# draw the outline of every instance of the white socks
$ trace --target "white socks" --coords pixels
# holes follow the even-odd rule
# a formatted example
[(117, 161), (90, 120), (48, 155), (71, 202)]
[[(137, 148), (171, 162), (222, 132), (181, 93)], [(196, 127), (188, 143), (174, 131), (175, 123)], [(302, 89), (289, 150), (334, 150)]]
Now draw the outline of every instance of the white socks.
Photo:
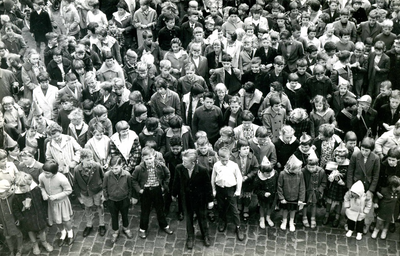
[(65, 239), (67, 233), (65, 229), (64, 228), (61, 232), (61, 237), (59, 238), (63, 240), (64, 239)]
[(68, 238), (72, 238), (73, 236), (73, 230), (72, 229), (68, 231), (67, 230), (68, 236)]

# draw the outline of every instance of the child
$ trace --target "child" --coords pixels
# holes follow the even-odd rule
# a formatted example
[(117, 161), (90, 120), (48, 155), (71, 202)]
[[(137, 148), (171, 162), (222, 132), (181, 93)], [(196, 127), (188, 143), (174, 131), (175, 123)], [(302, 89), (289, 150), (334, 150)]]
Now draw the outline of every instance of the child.
[(21, 256), (22, 254), (23, 242), (23, 238), (22, 234), (16, 224), (17, 220), (12, 214), (13, 210), (12, 207), (15, 195), (14, 194), (14, 188), (9, 180), (5, 179), (1, 179), (0, 182), (0, 223), (2, 227), (4, 236), (11, 255), (13, 256), (15, 248), (14, 245), (13, 237), (15, 237), (17, 241), (17, 251), (16, 255)]
[(167, 85), (167, 88), (175, 92), (178, 92), (178, 80), (171, 74), (172, 70), (172, 65), (170, 61), (166, 59), (160, 61), (160, 76), (159, 74), (156, 78), (155, 76), (155, 81), (157, 82), (159, 78), (163, 78)]
[(21, 228), (28, 233), (30, 239), (33, 244), (33, 254), (37, 255), (41, 254), (37, 237), (47, 252), (53, 251), (53, 247), (47, 242), (46, 233), (46, 229), (47, 225), (46, 220), (46, 209), (39, 186), (37, 184), (29, 174), (21, 172), (17, 176), (15, 182), (16, 188), (14, 197), (12, 203), (12, 211)]
[(345, 145), (349, 152), (347, 158), (350, 159), (350, 157), (354, 154), (358, 154), (356, 153), (360, 152), (360, 148), (357, 145), (357, 136), (353, 131), (348, 131), (345, 135), (344, 137), (344, 141)]
[(261, 126), (256, 130), (255, 137), (251, 140), (250, 141), (250, 147), (256, 157), (259, 163), (260, 162), (261, 162), (265, 155), (270, 160), (271, 164), (273, 167), (276, 165), (277, 161), (276, 151), (275, 147), (270, 138), (270, 134), (265, 126)]
[(287, 96), (290, 102), (293, 109), (300, 108), (306, 109), (310, 109), (309, 102), (308, 100), (307, 102), (307, 97), (308, 97), (303, 87), (303, 86), (304, 85), (299, 82), (299, 75), (296, 73), (290, 73), (288, 77), (288, 81), (284, 89), (284, 92)]
[(183, 123), (182, 118), (178, 116), (174, 116), (168, 122), (169, 126), (170, 127), (165, 130), (165, 136), (166, 152), (170, 151), (171, 149), (170, 140), (173, 136), (177, 136), (181, 138), (183, 150), (186, 150), (190, 148), (194, 148), (194, 142), (192, 136), (190, 127), (188, 126), (183, 125)]
[(380, 136), (386, 132), (387, 132), (393, 129), (394, 125), (396, 124), (400, 117), (400, 107), (399, 109), (400, 101), (400, 91), (398, 90), (393, 90), (389, 98), (389, 104), (382, 105), (380, 109), (377, 109), (378, 113), (377, 117), (378, 129), (378, 136)]
[(153, 117), (148, 117), (145, 122), (145, 126), (143, 130), (139, 135), (139, 140), (142, 147), (146, 144), (147, 141), (152, 140), (156, 142), (156, 145), (155, 150), (160, 152), (163, 154), (165, 151), (165, 136), (164, 132), (159, 126), (159, 122), (157, 118)]
[(337, 62), (333, 63), (332, 68), (331, 78), (333, 85), (335, 88), (337, 87), (341, 84), (345, 82), (349, 83), (349, 89), (353, 91), (351, 87), (353, 86), (353, 75), (351, 69), (349, 65), (350, 57), (351, 53), (347, 50), (343, 50), (336, 54), (338, 58)]
[(235, 139), (235, 134), (233, 128), (228, 126), (224, 126), (226, 127), (222, 127), (219, 132), (221, 137), (218, 139), (214, 146), (214, 150), (217, 152), (223, 147), (224, 147), (228, 148), (232, 153), (236, 147), (237, 143)]
[(84, 147), (92, 151), (94, 160), (102, 166), (105, 171), (108, 167), (109, 163), (111, 159), (110, 148), (110, 138), (104, 134), (104, 129), (103, 125), (99, 122), (95, 123), (93, 127), (92, 138), (88, 140)]
[(382, 23), (381, 25), (382, 29), (382, 33), (378, 34), (374, 39), (375, 42), (379, 41), (383, 41), (385, 43), (386, 49), (391, 49), (397, 37), (396, 34), (392, 33), (391, 31), (393, 28), (393, 21), (388, 19), (385, 19)]
[[(318, 158), (315, 153), (309, 155), (307, 161), (307, 165), (302, 170), (305, 185), (306, 193), (306, 202), (305, 200), (306, 207), (303, 208), (303, 225), (306, 227), (311, 227), (312, 229), (316, 228), (316, 212), (317, 204), (323, 197), (324, 192), (327, 182), (326, 175), (323, 169), (318, 166)], [(311, 225), (309, 224), (307, 214), (308, 209), (311, 211)]]
[(198, 164), (205, 168), (209, 171), (210, 177), (211, 175), (213, 166), (218, 160), (217, 154), (213, 149), (208, 140), (206, 135), (204, 136), (200, 136), (197, 140), (195, 144), (196, 144), (196, 148), (198, 153)]
[[(348, 154), (348, 150), (342, 142), (334, 151), (334, 155), (335, 163), (331, 162), (327, 169), (330, 169), (328, 177), (328, 183), (326, 193), (326, 211), (325, 216), (323, 222), (324, 226), (328, 224), (331, 213), (335, 211), (335, 217), (332, 223), (332, 227), (338, 227), (340, 222), (340, 218), (344, 196), (347, 191), (346, 183), (347, 177), (347, 171), (349, 164)], [(329, 166), (335, 167), (333, 168), (329, 168)]]
[(366, 88), (365, 87), (366, 78), (367, 70), (367, 58), (364, 57), (365, 47), (364, 43), (358, 41), (355, 45), (354, 53), (350, 56), (350, 66), (353, 76), (353, 90), (357, 97), (361, 97), (364, 93)]
[(303, 87), (304, 88), (306, 80), (311, 77), (311, 74), (307, 72), (308, 67), (308, 63), (304, 58), (296, 61), (297, 70), (296, 70), (295, 74), (297, 74), (298, 78), (298, 83), (300, 83)]
[[(264, 79), (265, 84), (271, 84), (274, 82), (280, 82), (281, 85), (286, 85), (287, 81), (288, 74), (283, 70), (285, 66), (285, 61), (283, 57), (281, 56), (276, 56), (274, 59), (273, 69), (267, 73)], [(265, 96), (270, 92), (270, 88), (268, 86), (264, 86), (263, 90), (261, 90)]]
[(312, 138), (308, 134), (304, 132), (300, 138), (299, 141), (300, 141), (300, 145), (297, 149), (293, 154), (293, 156), (303, 163), (302, 166), (303, 169), (306, 165), (307, 161), (309, 155), (315, 153), (314, 149), (312, 146)]
[[(143, 104), (138, 104), (133, 107), (133, 116), (129, 122), (130, 128), (132, 130), (137, 134), (140, 134), (145, 126), (145, 120), (146, 120), (148, 116), (147, 107)], [(160, 122), (161, 124), (161, 119)]]
[(37, 51), (40, 52), (41, 45), (42, 41), (46, 46), (47, 42), (46, 33), (51, 32), (53, 31), (52, 25), (49, 14), (47, 13), (43, 0), (34, 0), (33, 3), (33, 10), (30, 16), (30, 31), (33, 35), (35, 39), (36, 43)]
[(257, 130), (259, 126), (253, 123), (255, 119), (254, 115), (248, 110), (244, 110), (241, 115), (242, 120), (242, 124), (234, 128), (235, 137), (238, 141), (239, 138), (244, 138), (250, 141), (251, 140), (255, 137), (256, 130)]
[[(150, 101), (150, 106), (153, 118), (154, 117), (160, 118), (163, 114), (162, 110), (167, 106), (170, 106), (174, 108), (177, 115), (181, 115), (181, 109), (179, 96), (176, 92), (172, 90), (171, 85), (176, 83), (177, 86), (177, 81), (174, 77), (169, 74), (167, 79), (161, 77), (165, 71), (169, 70), (170, 64), (169, 67), (164, 67), (160, 64), (161, 71), (161, 75), (156, 80), (155, 87), (157, 92), (152, 95)], [(162, 63), (167, 60), (163, 60)]]
[[(176, 117), (175, 110), (174, 108), (170, 106), (167, 106), (163, 108), (163, 114), (159, 120), (160, 124), (162, 130), (165, 131), (170, 127), (169, 124), (169, 120), (170, 120), (175, 117)], [(143, 130), (145, 128), (145, 122), (143, 122), (143, 121), (147, 120), (147, 115), (146, 113), (146, 117), (142, 122), (144, 123), (143, 126), (143, 127), (139, 132), (138, 134), (140, 134)], [(144, 117), (145, 116), (141, 117), (144, 118)]]
[(212, 172), (211, 181), (213, 192), (213, 196), (216, 197), (218, 207), (219, 217), (218, 232), (224, 232), (227, 225), (227, 214), (229, 210), (231, 212), (236, 228), (236, 232), (238, 240), (243, 241), (244, 239), (244, 235), (243, 231), (240, 227), (240, 223), (239, 210), (238, 212), (236, 197), (241, 196), (242, 179), (242, 175), (238, 165), (234, 161), (229, 160), (230, 152), (229, 148), (221, 148), (218, 153), (219, 161), (215, 163)]
[(340, 37), (339, 39), (335, 34), (334, 36), (334, 29), (332, 25), (330, 24), (328, 24), (325, 29), (325, 33), (320, 37), (319, 38), (321, 44), (321, 48), (322, 46), (325, 50), (325, 45), (327, 42), (331, 42), (335, 45), (340, 41)]
[(42, 192), (43, 200), (48, 201), (48, 223), (51, 227), (55, 222), (61, 231), (61, 235), (58, 241), (58, 246), (61, 247), (65, 244), (69, 246), (73, 244), (75, 237), (72, 227), (71, 217), (73, 214), (72, 206), (68, 197), (72, 192), (72, 188), (66, 176), (58, 172), (58, 164), (53, 160), (47, 160), (43, 166), (43, 172), (39, 176), (39, 184)]
[(28, 174), (32, 177), (34, 182), (39, 185), (39, 175), (41, 174), (42, 170), (43, 164), (35, 160), (34, 156), (35, 156), (36, 149), (30, 147), (26, 147), (19, 153), (19, 157), (21, 161), (21, 163), (19, 166), (19, 170)]
[(16, 175), (19, 171), (13, 162), (8, 161), (8, 154), (6, 150), (2, 149), (0, 149), (0, 180), (4, 180), (3, 179), (7, 180), (11, 183), (13, 184), (15, 179)]
[(244, 221), (247, 221), (249, 217), (249, 206), (251, 202), (252, 197), (254, 177), (255, 177), (259, 168), (258, 162), (255, 156), (250, 152), (250, 148), (248, 140), (242, 138), (238, 140), (236, 149), (237, 151), (232, 153), (230, 159), (238, 165), (241, 172), (243, 178), (242, 185), (242, 193), (239, 198), (238, 205), (239, 203), (239, 210)]
[(385, 81), (380, 84), (380, 92), (378, 96), (376, 98), (373, 104), (372, 108), (376, 110), (382, 109), (381, 108), (382, 106), (386, 104), (389, 104), (389, 99), (391, 95), (392, 91), (392, 83), (389, 81)]
[(311, 131), (311, 135), (314, 139), (317, 135), (317, 131), (318, 131), (320, 126), (324, 124), (331, 124), (335, 125), (336, 123), (335, 115), (334, 111), (330, 108), (326, 98), (320, 95), (316, 95), (313, 100), (313, 109), (311, 113), (310, 112)]
[[(390, 59), (384, 52), (386, 49), (385, 43), (382, 41), (377, 41), (374, 46), (375, 51), (369, 54), (368, 59), (368, 79), (369, 83), (367, 93), (372, 97), (376, 97), (378, 94), (379, 87), (381, 83), (388, 79), (388, 74), (390, 67)], [(376, 62), (377, 58), (381, 61)]]
[(278, 179), (277, 192), (278, 198), (280, 202), (280, 206), (283, 210), (282, 214), (283, 218), (280, 228), (285, 231), (287, 227), (287, 218), (288, 212), (290, 215), (289, 224), (289, 228), (290, 232), (294, 232), (295, 230), (294, 220), (296, 211), (303, 209), (305, 198), (305, 194), (306, 190), (303, 175), (301, 168), (303, 163), (295, 157), (291, 157), (286, 164), (283, 171), (280, 174)]
[(103, 179), (104, 175), (102, 167), (104, 167), (99, 163), (94, 161), (93, 154), (91, 150), (87, 149), (81, 149), (81, 163), (75, 167), (74, 172), (74, 189), (77, 194), (81, 199), (85, 208), (86, 226), (83, 232), (83, 238), (89, 235), (93, 228), (93, 217), (92, 208), (95, 208), (97, 210), (99, 217), (99, 226), (98, 231), (100, 236), (104, 236), (106, 232), (104, 221), (104, 213), (103, 202), (101, 199), (103, 195), (102, 191), (102, 187)]
[(94, 118), (90, 121), (88, 125), (89, 129), (89, 139), (90, 139), (93, 133), (94, 127), (96, 123), (101, 123), (104, 129), (104, 134), (109, 137), (114, 134), (113, 133), (112, 124), (111, 120), (108, 117), (108, 113), (107, 108), (102, 105), (97, 105), (97, 106), (93, 108), (93, 112)]
[[(14, 99), (10, 96), (5, 96), (2, 100), (1, 105), (2, 103), (2, 109), (5, 126), (9, 129), (11, 129), (16, 132), (14, 133), (21, 134), (25, 129), (25, 124), (26, 120), (25, 115), (22, 109), (16, 104)], [(16, 140), (19, 138), (13, 138)]]
[[(123, 161), (120, 157), (116, 156), (111, 159), (109, 169), (104, 175), (103, 184), (102, 186), (104, 199), (107, 203), (107, 205), (111, 215), (112, 227), (113, 232), (111, 241), (113, 244), (116, 242), (119, 235), (119, 214), (121, 213), (123, 227), (122, 231), (129, 239), (132, 238), (132, 234), (128, 227), (129, 227), (129, 220), (128, 215), (129, 207), (131, 199), (132, 187), (132, 177), (129, 172), (123, 169)], [(135, 204), (134, 200), (131, 201)]]
[[(332, 98), (332, 110), (334, 111), (336, 118), (340, 111), (341, 111), (345, 108), (344, 104), (345, 98), (350, 98), (354, 99), (352, 101), (348, 100), (350, 102), (354, 102), (356, 97), (349, 89), (350, 89), (351, 85), (348, 80), (342, 80), (338, 85), (338, 91), (334, 92)], [(349, 105), (345, 106), (349, 108)], [(337, 80), (341, 80), (340, 78)], [(355, 105), (350, 105), (353, 106)]]
[(262, 120), (261, 118), (263, 124), (272, 135), (271, 138), (272, 141), (275, 142), (279, 139), (279, 134), (280, 130), (285, 123), (286, 121), (286, 110), (282, 107), (280, 98), (275, 96), (272, 96), (270, 100), (270, 106), (261, 113), (262, 117)]
[[(165, 153), (164, 158), (167, 164), (167, 166), (170, 172), (170, 180), (174, 181), (175, 175), (175, 170), (178, 165), (182, 163), (182, 159), (181, 154), (183, 149), (182, 144), (182, 140), (180, 136), (174, 135), (169, 139), (169, 145), (170, 149)], [(170, 211), (170, 206), (172, 202), (171, 194), (166, 192), (164, 196), (165, 204), (165, 214), (167, 215)], [(182, 221), (184, 219), (182, 201), (178, 194), (178, 210), (176, 213), (179, 221)], [(169, 186), (170, 192), (172, 188), (173, 182), (169, 182)]]
[(286, 163), (290, 157), (296, 150), (299, 146), (300, 144), (296, 137), (294, 135), (295, 131), (294, 130), (291, 126), (286, 125), (281, 128), (280, 133), (279, 139), (274, 143), (276, 151), (277, 158), (277, 162), (276, 167), (278, 171), (281, 171)]
[(164, 56), (166, 52), (170, 50), (171, 46), (171, 40), (174, 38), (179, 38), (181, 33), (180, 34), (181, 31), (179, 27), (175, 25), (175, 17), (171, 14), (166, 14), (164, 17), (165, 26), (159, 31), (158, 40), (161, 50), (161, 56)]
[(349, 229), (346, 234), (346, 237), (351, 237), (355, 230), (357, 234), (356, 239), (361, 241), (362, 237), (365, 216), (369, 213), (372, 205), (372, 200), (368, 193), (364, 193), (364, 186), (362, 181), (359, 180), (353, 184), (348, 192), (346, 192), (344, 199), (344, 204), (346, 216), (348, 218), (347, 223)]
[(260, 205), (260, 216), (259, 225), (261, 229), (265, 229), (265, 219), (270, 227), (274, 227), (274, 223), (271, 219), (271, 214), (276, 204), (276, 198), (278, 175), (279, 175), (272, 167), (267, 157), (264, 157), (261, 163), (260, 169), (255, 177), (254, 184), (254, 194), (256, 194)]
[(325, 167), (328, 162), (333, 160), (333, 152), (336, 147), (338, 147), (342, 140), (341, 141), (340, 137), (335, 134), (334, 133), (335, 129), (334, 125), (330, 124), (324, 124), (319, 127), (319, 133), (318, 138), (315, 139), (313, 144), (314, 144), (316, 154), (320, 157), (320, 161), (319, 163), (320, 167), (325, 168)]
[(61, 108), (58, 113), (57, 119), (56, 119), (58, 124), (62, 127), (63, 134), (67, 134), (69, 125), (70, 124), (70, 120), (67, 116), (73, 111), (77, 104), (76, 100), (71, 96), (67, 94), (64, 94), (61, 98)]
[(139, 233), (139, 237), (143, 239), (147, 238), (147, 231), (149, 223), (149, 217), (153, 204), (156, 211), (159, 226), (163, 231), (169, 235), (173, 234), (173, 232), (170, 228), (165, 217), (164, 209), (163, 192), (168, 192), (169, 188), (168, 186), (170, 179), (170, 173), (167, 167), (163, 164), (159, 162), (155, 162), (155, 150), (146, 146), (142, 151), (142, 156), (143, 162), (137, 165), (132, 175), (133, 179), (134, 198), (138, 198), (140, 195), (141, 201), (140, 228)]
[(67, 134), (74, 138), (78, 143), (81, 147), (84, 147), (89, 138), (88, 125), (82, 120), (84, 119), (82, 110), (78, 108), (75, 108), (68, 116), (68, 117), (71, 121), (70, 125), (69, 123)]
[(374, 208), (376, 209), (377, 217), (377, 225), (372, 233), (371, 238), (376, 239), (378, 234), (381, 229), (382, 231), (380, 238), (384, 240), (386, 238), (389, 226), (392, 221), (397, 219), (400, 187), (400, 178), (396, 176), (391, 176), (388, 180), (388, 187), (381, 188), (380, 197), (378, 194), (379, 200), (379, 204), (374, 202)]

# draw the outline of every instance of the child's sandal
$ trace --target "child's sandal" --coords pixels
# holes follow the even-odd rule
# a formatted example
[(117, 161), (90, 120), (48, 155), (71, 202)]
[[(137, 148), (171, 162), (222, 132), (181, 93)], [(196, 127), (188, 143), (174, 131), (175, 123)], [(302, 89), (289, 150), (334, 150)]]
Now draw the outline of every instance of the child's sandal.
[(305, 217), (304, 219), (303, 217), (302, 223), (303, 221), (303, 226), (309, 228), (310, 226), (310, 225), (308, 221), (307, 217)]
[(316, 220), (315, 219), (311, 219), (311, 227), (312, 229), (316, 228)]

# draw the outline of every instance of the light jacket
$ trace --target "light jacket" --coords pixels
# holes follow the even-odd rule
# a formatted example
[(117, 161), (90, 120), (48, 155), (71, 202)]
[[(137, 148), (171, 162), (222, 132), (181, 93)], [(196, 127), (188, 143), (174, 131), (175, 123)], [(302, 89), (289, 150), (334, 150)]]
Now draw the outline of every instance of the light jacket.
[[(364, 187), (361, 181), (356, 181), (358, 182), (354, 183), (350, 190), (351, 191), (346, 192), (344, 199), (344, 207), (346, 208), (345, 212), (347, 217), (348, 218), (353, 221), (360, 221), (364, 219), (371, 209), (372, 205), (372, 199), (365, 193), (364, 192)], [(353, 197), (351, 196), (351, 192), (357, 193), (356, 194), (360, 197)]]

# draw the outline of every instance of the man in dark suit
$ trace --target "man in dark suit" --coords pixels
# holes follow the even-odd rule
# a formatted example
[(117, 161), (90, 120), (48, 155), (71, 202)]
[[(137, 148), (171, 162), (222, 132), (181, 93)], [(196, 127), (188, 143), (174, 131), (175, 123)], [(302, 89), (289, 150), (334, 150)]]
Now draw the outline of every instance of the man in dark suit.
[(57, 48), (52, 51), (52, 59), (49, 63), (47, 67), (47, 71), (51, 80), (50, 79), (50, 84), (51, 84), (61, 89), (65, 86), (65, 83), (64, 76), (70, 71), (71, 67), (71, 61), (70, 61), (66, 58), (62, 56), (62, 52), (61, 49)]
[(195, 27), (199, 27), (203, 28), (202, 24), (199, 22), (198, 21), (198, 13), (194, 11), (189, 11), (188, 14), (189, 21), (183, 23), (181, 27), (181, 37), (182, 47), (186, 50), (189, 44), (192, 40), (194, 38), (193, 31)]
[(198, 155), (196, 149), (188, 149), (182, 153), (182, 159), (183, 163), (177, 166), (175, 173), (175, 177), (173, 185), (172, 194), (175, 198), (179, 194), (183, 204), (184, 215), (185, 214), (187, 234), (187, 248), (192, 249), (194, 245), (194, 240), (195, 236), (194, 229), (194, 214), (196, 214), (200, 228), (204, 241), (204, 246), (210, 246), (210, 241), (208, 231), (208, 225), (206, 217), (207, 210), (206, 207), (211, 208), (213, 207), (213, 197), (210, 179), (207, 169), (202, 167), (197, 164)]

